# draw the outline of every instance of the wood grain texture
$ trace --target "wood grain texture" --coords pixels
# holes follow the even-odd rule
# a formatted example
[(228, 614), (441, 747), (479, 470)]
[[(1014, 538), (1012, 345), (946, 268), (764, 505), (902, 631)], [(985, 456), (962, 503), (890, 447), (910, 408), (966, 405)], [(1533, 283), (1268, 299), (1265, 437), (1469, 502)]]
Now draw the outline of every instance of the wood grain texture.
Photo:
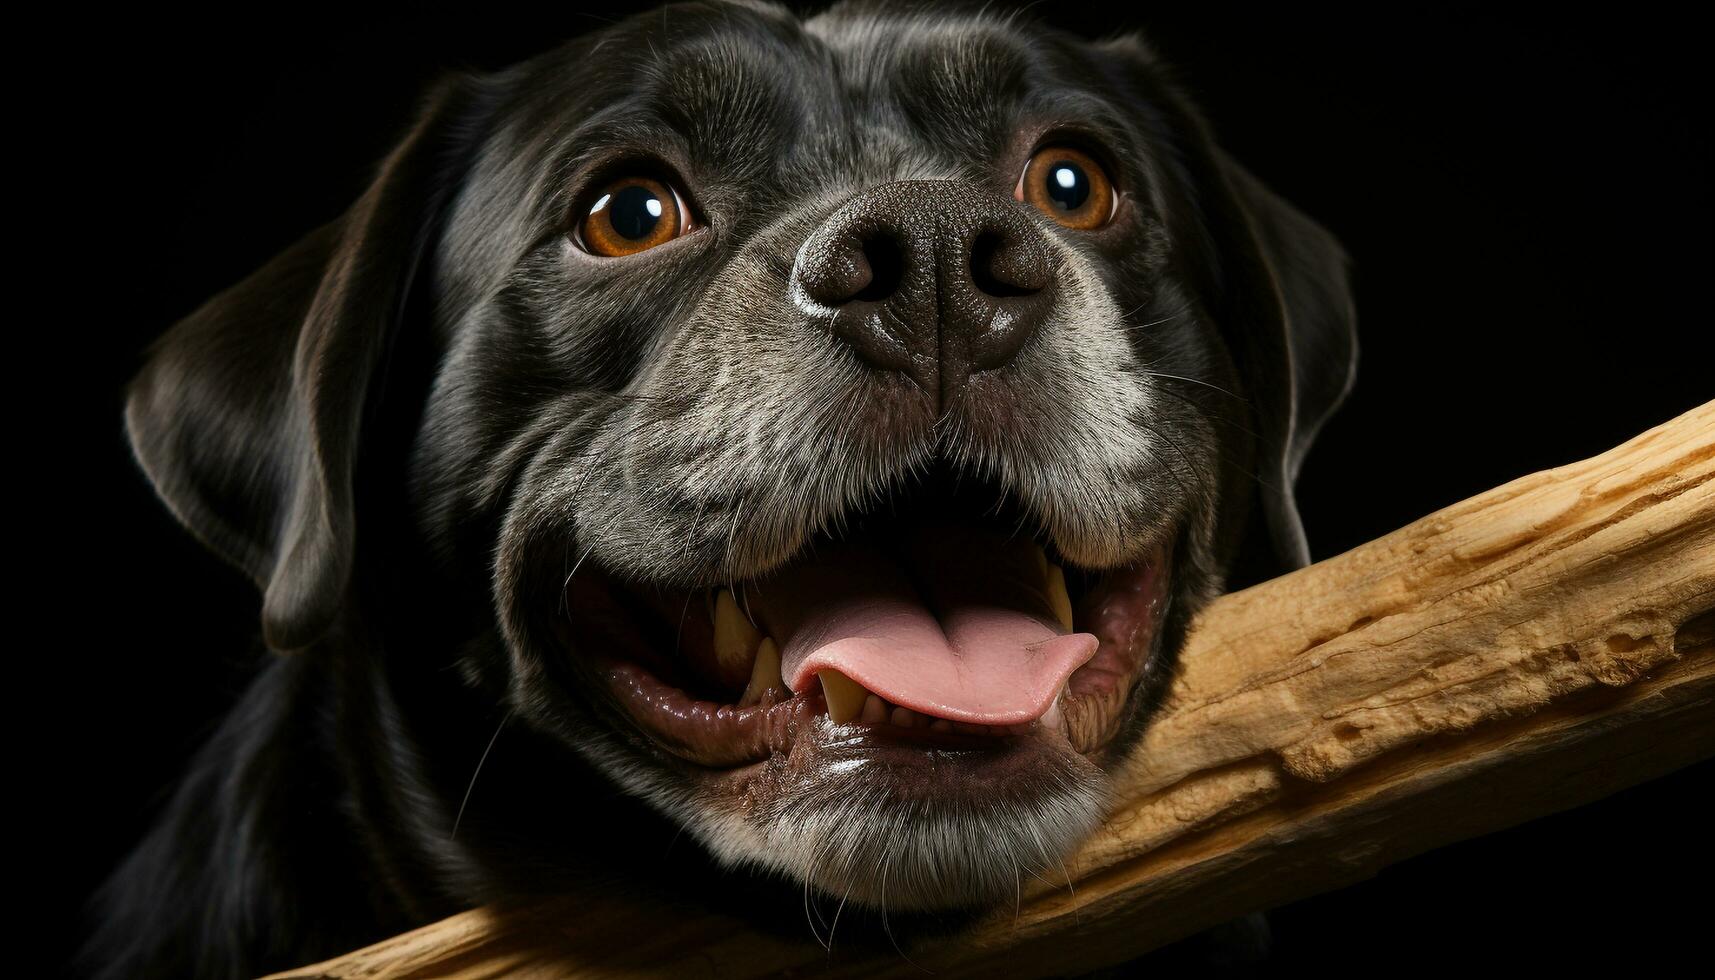
[(1593, 459), (1524, 477), (1317, 565), (1215, 601), (1197, 621), (1171, 695), (1123, 774), (1120, 804), (1068, 867), (1069, 883), (1026, 890), (1019, 905), (955, 935), (908, 945), (904, 953), (823, 948), (811, 939), (761, 935), (718, 913), (609, 896), (572, 896), (522, 908), (474, 910), (285, 977), (468, 977), (669, 974), (684, 976), (993, 974), (1067, 973), (1117, 963), (1239, 914), (1344, 885), (1416, 853), (1589, 801), (1715, 753), (1715, 404), (1711, 402)]

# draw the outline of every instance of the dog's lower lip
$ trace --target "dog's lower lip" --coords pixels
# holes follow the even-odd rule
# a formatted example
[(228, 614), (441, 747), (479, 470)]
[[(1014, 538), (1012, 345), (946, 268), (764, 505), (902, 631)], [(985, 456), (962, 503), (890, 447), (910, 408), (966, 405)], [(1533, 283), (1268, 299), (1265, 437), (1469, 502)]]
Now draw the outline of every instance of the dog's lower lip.
[(818, 700), (802, 694), (783, 701), (747, 706), (725, 704), (694, 698), (684, 690), (663, 682), (637, 663), (611, 662), (602, 673), (611, 693), (631, 717), (662, 747), (688, 761), (714, 768), (736, 767), (789, 751), (799, 731), (818, 714)]
[[(712, 645), (714, 600), (704, 595), (643, 590), (622, 602), (609, 583), (580, 590), (575, 579), (567, 598), (571, 607), (587, 610), (593, 598), (610, 606), (609, 624), (624, 617), (634, 632), (623, 642), (613, 636), (566, 637), (575, 654), (596, 668), (610, 704), (657, 747), (688, 762), (712, 769), (733, 769), (791, 753), (792, 745), (818, 721), (829, 723), (829, 699), (814, 681), (796, 693), (774, 685), (751, 703), (741, 703), (731, 682), (725, 691), (714, 689), (689, 666), (699, 659), (683, 650), (686, 643)], [(1151, 654), (1165, 600), (1166, 550), (1158, 548), (1146, 561), (1099, 575), (1078, 599), (1077, 629), (1095, 634), (1099, 642), (1095, 655), (1067, 678), (1048, 716), (1034, 722), (996, 727), (963, 724), (910, 712), (869, 695), (866, 713), (852, 713), (829, 729), (862, 738), (866, 731), (908, 741), (1000, 748), (1011, 738), (1054, 734), (1085, 755), (1097, 752), (1117, 731), (1130, 695)], [(654, 642), (638, 624), (655, 620)], [(655, 616), (635, 606), (646, 595)], [(713, 650), (707, 650), (703, 663), (714, 664)], [(893, 712), (902, 710), (907, 719), (901, 725)]]

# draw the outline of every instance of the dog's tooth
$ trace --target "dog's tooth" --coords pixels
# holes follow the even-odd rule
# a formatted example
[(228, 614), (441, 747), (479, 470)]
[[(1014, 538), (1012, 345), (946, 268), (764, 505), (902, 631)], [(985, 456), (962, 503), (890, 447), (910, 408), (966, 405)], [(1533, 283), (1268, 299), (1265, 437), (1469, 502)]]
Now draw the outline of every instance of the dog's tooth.
[(829, 669), (818, 672), (825, 700), (828, 705), (830, 718), (837, 723), (849, 722), (860, 715), (869, 692), (859, 684), (838, 671)]
[(1038, 567), (1039, 574), (1046, 582), (1050, 565), (1046, 554), (1042, 547), (1033, 543), (1031, 546)]
[(760, 702), (766, 693), (772, 690), (784, 690), (785, 686), (782, 676), (780, 656), (777, 645), (772, 637), (764, 637), (757, 646), (751, 676), (740, 702), (741, 706), (749, 706)]
[(867, 725), (879, 725), (886, 721), (888, 714), (887, 704), (878, 696), (871, 693), (864, 702), (860, 720)]
[(918, 717), (917, 713), (902, 706), (895, 706), (890, 713), (890, 723), (896, 726), (907, 728), (913, 727)]
[(751, 675), (753, 657), (762, 636), (740, 609), (730, 589), (722, 589), (715, 601), (713, 639), (715, 655), (722, 677), (736, 680)]
[(1044, 728), (1064, 730), (1064, 718), (1062, 710), (1062, 702), (1066, 694), (1066, 690), (1063, 686), (1048, 709), (1038, 721)]
[(1074, 625), (1072, 607), (1063, 570), (1060, 566), (1049, 563), (1047, 567), (1047, 595), (1053, 611), (1066, 633), (1073, 632)]

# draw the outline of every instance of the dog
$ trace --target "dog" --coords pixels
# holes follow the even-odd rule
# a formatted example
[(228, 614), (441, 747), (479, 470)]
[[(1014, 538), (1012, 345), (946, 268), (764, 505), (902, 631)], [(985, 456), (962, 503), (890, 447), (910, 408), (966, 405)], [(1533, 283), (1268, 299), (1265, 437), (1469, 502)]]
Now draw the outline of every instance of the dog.
[(1149, 722), (1192, 616), (1223, 589), (1308, 562), (1292, 484), (1314, 436), (1352, 384), (1357, 347), (1347, 259), (1336, 240), (1230, 160), (1156, 54), (1136, 35), (1089, 42), (1012, 15), (854, 2), (802, 19), (780, 6), (685, 3), (622, 21), (506, 70), (443, 77), (353, 207), (175, 325), (156, 343), (129, 389), (124, 419), (137, 462), (188, 531), (258, 583), (266, 658), (139, 846), (103, 888), (86, 963), (107, 976), (237, 976), (302, 965), (465, 908), (594, 881), (714, 899), (745, 889), (929, 919), (1011, 901), (1021, 877), (1055, 867), (1102, 819), (1113, 773)]

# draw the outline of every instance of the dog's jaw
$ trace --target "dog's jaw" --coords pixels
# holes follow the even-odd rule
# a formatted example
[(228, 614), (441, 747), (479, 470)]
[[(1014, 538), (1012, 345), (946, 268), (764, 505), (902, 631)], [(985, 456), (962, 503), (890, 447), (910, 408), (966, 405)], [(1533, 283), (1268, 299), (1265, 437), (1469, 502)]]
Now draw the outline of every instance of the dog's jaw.
[[(1034, 740), (1001, 753), (981, 750), (982, 762), (912, 750), (874, 758), (850, 747), (851, 733), (818, 715), (794, 757), (763, 764), (706, 786), (675, 814), (712, 855), (727, 865), (782, 875), (832, 898), (893, 912), (968, 908), (999, 902), (1013, 896), (1026, 876), (1050, 876), (1097, 825), (1107, 807), (1106, 777), (1097, 765), (1048, 740)], [(902, 771), (898, 762), (915, 756), (916, 765)]]
[[(1162, 663), (1158, 656), (1166, 594), (1160, 553), (1151, 563), (1111, 574), (1080, 603), (1075, 626), (1096, 630), (1103, 648), (1071, 677), (1043, 719), (1002, 729), (956, 724), (908, 711), (900, 725), (880, 711), (837, 722), (816, 688), (749, 710), (704, 703), (699, 711), (686, 711), (692, 701), (633, 664), (609, 663), (611, 703), (620, 719), (674, 756), (700, 756), (668, 777), (617, 750), (596, 755), (608, 775), (665, 808), (721, 862), (787, 876), (834, 899), (893, 911), (922, 911), (987, 904), (1015, 894), (1024, 876), (1049, 877), (1090, 832), (1105, 810), (1108, 780), (1104, 766), (1129, 746)], [(742, 759), (724, 767), (705, 764), (720, 749), (737, 751)]]
[[(508, 622), (520, 678), (531, 677), (516, 700), (527, 720), (564, 735), (617, 782), (670, 815), (721, 862), (787, 876), (840, 900), (898, 911), (955, 908), (998, 901), (1015, 892), (1021, 876), (1048, 873), (1083, 840), (1104, 812), (1110, 766), (1132, 745), (1167, 674), (1177, 635), (1168, 622), (1171, 606), (1197, 590), (1195, 577), (1174, 578), (1173, 545), (1185, 535), (1169, 534), (1137, 560), (1104, 572), (1073, 569), (1064, 634), (1089, 634), (1099, 640), (1096, 654), (1065, 677), (1047, 713), (1019, 724), (983, 726), (877, 704), (873, 693), (862, 717), (834, 718), (820, 676), (787, 691), (778, 658), (761, 668), (773, 676), (759, 686), (751, 668), (764, 664), (761, 643), (777, 648), (784, 643), (755, 634), (746, 660), (721, 692), (721, 659), (709, 648), (722, 616), (754, 617), (767, 630), (771, 588), (780, 578), (803, 574), (791, 560), (754, 581), (694, 590), (618, 582), (601, 560), (586, 554), (565, 575), (531, 576), (526, 563), (501, 562), (521, 576), (502, 593), (516, 597)], [(805, 543), (804, 553), (838, 553), (841, 538), (864, 538), (873, 528), (855, 521), (842, 532)], [(1041, 551), (1025, 537), (995, 533), (1006, 548)], [(1051, 536), (1044, 534), (1056, 562), (1065, 560)], [(913, 498), (890, 497), (895, 512)], [(994, 527), (1016, 527), (1016, 520), (1003, 516)]]
[[(1050, 877), (1102, 817), (1108, 798), (1107, 766), (1132, 743), (1161, 672), (1161, 581), (1147, 569), (1113, 575), (1113, 588), (1090, 595), (1078, 614), (1102, 635), (1106, 649), (1071, 677), (1050, 712), (1039, 721), (987, 731), (916, 715), (900, 725), (867, 717), (835, 722), (817, 688), (744, 712), (694, 700), (634, 664), (602, 656), (596, 673), (611, 683), (608, 689), (592, 688), (594, 716), (584, 749), (611, 778), (671, 815), (718, 860), (728, 865), (777, 874), (838, 900), (896, 912), (962, 908), (996, 902), (1016, 893), (1024, 876)], [(591, 657), (574, 644), (562, 652), (567, 660)], [(639, 739), (656, 751), (638, 753)]]

